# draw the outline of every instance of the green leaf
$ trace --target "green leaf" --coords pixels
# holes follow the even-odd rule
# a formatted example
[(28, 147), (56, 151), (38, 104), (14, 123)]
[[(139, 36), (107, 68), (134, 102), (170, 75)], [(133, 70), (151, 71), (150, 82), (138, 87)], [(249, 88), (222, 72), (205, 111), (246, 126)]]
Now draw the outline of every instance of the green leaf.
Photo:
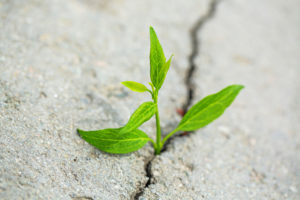
[(137, 92), (144, 92), (149, 91), (147, 87), (144, 85), (140, 83), (132, 81), (125, 81), (120, 83), (122, 83), (122, 84), (131, 90)]
[(163, 66), (160, 70), (158, 76), (158, 84), (156, 88), (159, 90), (163, 84), (164, 81), (167, 73), (169, 69), (173, 55), (169, 58), (169, 59)]
[(134, 113), (133, 113), (128, 122), (124, 127), (121, 132), (129, 132), (136, 129), (140, 126), (145, 122), (149, 120), (156, 112), (157, 111), (157, 107), (155, 103), (151, 102), (146, 102), (142, 104), (141, 104)]
[(118, 128), (116, 129), (105, 129), (93, 131), (89, 131), (77, 130), (81, 137), (90, 144), (103, 151), (108, 153), (119, 154), (123, 154), (132, 152), (137, 150), (143, 147), (147, 142), (151, 140), (143, 131), (137, 129), (130, 132), (121, 133), (122, 128)]
[(154, 86), (158, 89), (159, 83), (159, 73), (165, 63), (166, 59), (164, 55), (164, 53), (160, 43), (154, 30), (151, 26), (150, 28), (150, 74), (151, 80)]
[(154, 90), (154, 84), (153, 86), (152, 82), (147, 83), (151, 86), (152, 90), (153, 92)]
[(200, 128), (205, 126), (223, 114), (225, 110), (234, 100), (240, 91), (245, 86), (239, 85), (232, 85), (225, 88), (219, 92), (208, 96), (204, 98), (196, 104), (190, 108), (190, 110), (186, 113), (176, 129), (178, 131), (192, 131)]

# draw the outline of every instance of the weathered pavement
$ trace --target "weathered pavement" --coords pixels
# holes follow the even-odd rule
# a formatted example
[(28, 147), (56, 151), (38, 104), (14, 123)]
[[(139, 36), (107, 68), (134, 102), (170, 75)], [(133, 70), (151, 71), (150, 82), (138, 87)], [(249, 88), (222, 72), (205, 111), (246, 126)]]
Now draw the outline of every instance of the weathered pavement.
[[(299, 120), (300, 116), (299, 99), (300, 45), (300, 31), (297, 26), (300, 22), (300, 5), (297, 0), (283, 1), (245, 1), (229, 0), (219, 2), (213, 16), (207, 20), (204, 16), (209, 13), (210, 1), (140, 1), (98, 1), (94, 0), (78, 1), (43, 1), (0, 1), (0, 195), (0, 199), (169, 199), (300, 199)], [(74, 129), (79, 127), (83, 129), (97, 129), (120, 126), (126, 122), (131, 112), (142, 102), (148, 100), (149, 96), (131, 93), (120, 85), (120, 81), (133, 80), (145, 83), (149, 82), (149, 43), (148, 28), (150, 24), (156, 29), (167, 55), (176, 54), (159, 99), (163, 131), (169, 131), (180, 119), (174, 111), (184, 103), (187, 91), (184, 82), (184, 76), (190, 65), (188, 58), (192, 51), (190, 29), (199, 18), (205, 21), (197, 32), (199, 52), (195, 58), (196, 71), (192, 75), (194, 97), (193, 102), (232, 83), (240, 83), (246, 86), (229, 110), (213, 124), (187, 137), (175, 137), (163, 153), (153, 159), (153, 149), (149, 144), (137, 152), (122, 156), (105, 154), (95, 149), (79, 138)], [(154, 137), (154, 120), (142, 127)]]
[[(188, 65), (187, 56), (189, 52), (189, 29), (201, 13), (205, 13), (209, 1), (147, 1), (96, 1), (92, 0), (82, 1), (1, 1), (0, 14), (1, 19), (0, 24), (0, 109), (0, 199), (133, 199), (144, 187), (148, 179), (146, 175), (145, 166), (153, 156), (153, 149), (149, 144), (138, 152), (122, 156), (115, 156), (102, 153), (86, 143), (76, 133), (76, 128), (89, 129), (98, 129), (121, 126), (127, 121), (131, 113), (144, 101), (149, 100), (149, 96), (131, 93), (121, 85), (120, 81), (133, 80), (147, 84), (149, 80), (149, 25), (154, 26), (163, 44), (167, 57), (173, 52), (176, 56), (166, 82), (160, 96), (161, 115), (163, 128), (173, 127), (180, 118), (174, 110), (182, 105), (185, 97), (184, 74)], [(154, 120), (143, 126), (150, 135), (154, 136)], [(183, 17), (188, 11), (189, 15)]]

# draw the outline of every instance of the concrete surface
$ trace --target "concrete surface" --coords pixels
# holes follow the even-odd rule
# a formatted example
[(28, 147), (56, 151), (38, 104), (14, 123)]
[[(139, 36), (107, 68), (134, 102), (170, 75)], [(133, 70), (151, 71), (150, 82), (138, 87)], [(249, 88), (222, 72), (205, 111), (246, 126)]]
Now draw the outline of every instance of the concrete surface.
[[(118, 199), (163, 200), (174, 199), (300, 199), (299, 148), (300, 144), (299, 127), (300, 109), (299, 102), (300, 28), (299, 0), (270, 0), (260, 1), (224, 0), (219, 3), (214, 17), (205, 23), (198, 34), (200, 51), (196, 61), (197, 69), (193, 77), (195, 85), (195, 102), (208, 94), (215, 92), (232, 83), (243, 83), (246, 88), (222, 117), (209, 126), (186, 137), (175, 137), (160, 156), (153, 158), (153, 149), (149, 144), (137, 152), (123, 156), (105, 154), (89, 145), (76, 135), (75, 128), (98, 129), (122, 126), (140, 103), (149, 99), (147, 95), (133, 93), (122, 87), (120, 82), (126, 80), (139, 81), (146, 84), (149, 80), (149, 25), (154, 26), (162, 43), (167, 56), (174, 52), (175, 57), (160, 95), (160, 109), (163, 132), (172, 129), (180, 119), (175, 110), (183, 104), (186, 94), (184, 76), (189, 64), (188, 59), (191, 49), (189, 32), (194, 23), (208, 12), (209, 0), (194, 1), (99, 0), (6, 1), (0, 0), (0, 178), (0, 199)], [(142, 127), (153, 137), (155, 124), (153, 119)], [(151, 169), (146, 173), (147, 163)], [(150, 184), (146, 185), (148, 179), (150, 175)]]
[(220, 3), (213, 19), (206, 23), (198, 35), (200, 39), (200, 53), (195, 61), (198, 67), (193, 79), (196, 85), (194, 103), (204, 96), (215, 92), (230, 84), (237, 83), (245, 85), (244, 89), (233, 104), (220, 119), (203, 129), (196, 132), (185, 138), (179, 137), (175, 138), (162, 155), (154, 159), (151, 167), (153, 176), (152, 182), (146, 190), (142, 199), (267, 199), (291, 199), (295, 200), (300, 199), (300, 126), (299, 122), (300, 114), (299, 94), (300, 90), (300, 59), (299, 55), (300, 49), (300, 5), (299, 1), (260, 0), (248, 1), (228, 0)]
[[(149, 100), (149, 96), (130, 92), (119, 83), (126, 80), (139, 81), (146, 84), (150, 81), (149, 72), (149, 26), (151, 25), (156, 29), (167, 55), (174, 53), (175, 57), (160, 96), (162, 127), (171, 127), (180, 119), (175, 110), (183, 103), (185, 95), (183, 76), (188, 63), (186, 58), (189, 52), (189, 28), (201, 13), (205, 12), (209, 1), (149, 1), (95, 0), (77, 1), (73, 0), (63, 1), (56, 0), (50, 1), (5, 1), (1, 0), (0, 5), (0, 164), (0, 199), (132, 199), (143, 188), (147, 181), (145, 165), (153, 155), (153, 149), (149, 144), (138, 152), (122, 156), (105, 154), (97, 150), (79, 138), (75, 132), (76, 128), (87, 129), (98, 129), (121, 126), (127, 121), (131, 113), (144, 101)], [(153, 119), (143, 127), (151, 136), (155, 135)]]

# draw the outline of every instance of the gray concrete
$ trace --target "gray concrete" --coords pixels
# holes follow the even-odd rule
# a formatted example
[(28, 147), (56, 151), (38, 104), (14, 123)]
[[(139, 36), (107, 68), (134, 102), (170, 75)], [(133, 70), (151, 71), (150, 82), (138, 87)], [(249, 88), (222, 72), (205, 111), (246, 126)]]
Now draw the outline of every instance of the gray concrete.
[(300, 152), (299, 148), (300, 142), (300, 106), (299, 101), (300, 83), (299, 79), (300, 69), (300, 12), (300, 3), (296, 0), (286, 1), (282, 0), (246, 1), (231, 0), (221, 2), (214, 18), (205, 25), (198, 36), (201, 40), (201, 50), (196, 62), (199, 67), (195, 75), (196, 91), (195, 101), (208, 94), (213, 93), (232, 83), (239, 83), (246, 86), (234, 103), (221, 118), (205, 128), (185, 138), (178, 137), (169, 145), (168, 150), (152, 162), (153, 184), (147, 188), (142, 199), (279, 199), (300, 199)]
[[(220, 3), (214, 18), (207, 22), (198, 35), (201, 40), (199, 56), (196, 61), (198, 68), (194, 75), (196, 97), (194, 103), (205, 95), (215, 92), (232, 83), (240, 83), (246, 86), (229, 110), (219, 119), (207, 127), (187, 137), (176, 137), (162, 154), (151, 162), (151, 184), (144, 188), (147, 181), (145, 165), (152, 158), (153, 150), (149, 144), (137, 152), (122, 156), (103, 153), (84, 142), (75, 132), (75, 128), (98, 129), (122, 126), (140, 103), (150, 99), (147, 95), (130, 92), (119, 83), (125, 80), (135, 80), (146, 84), (149, 80), (149, 24), (155, 27), (168, 57), (173, 52), (175, 57), (160, 96), (160, 108), (163, 132), (169, 131), (180, 120), (175, 111), (185, 100), (186, 90), (183, 83), (184, 74), (188, 66), (188, 56), (191, 52), (189, 30), (197, 19), (206, 14), (209, 0), (164, 1), (130, 0), (95, 0), (9, 1), (0, 0), (0, 172), (0, 199), (133, 199), (136, 194), (144, 190), (139, 200), (167, 199), (300, 199), (299, 121), (300, 115), (299, 97), (300, 35), (300, 3), (296, 0), (279, 0), (251, 1), (225, 0)], [(155, 121), (151, 120), (141, 128), (154, 137)]]
[[(105, 154), (97, 150), (79, 138), (74, 129), (79, 127), (83, 129), (99, 129), (123, 125), (139, 104), (149, 98), (146, 94), (135, 94), (122, 87), (120, 82), (126, 80), (135, 80), (146, 84), (149, 80), (149, 37), (148, 33), (149, 25), (154, 26), (161, 40), (167, 55), (175, 54), (172, 66), (160, 96), (162, 127), (166, 129), (173, 126), (180, 119), (175, 110), (184, 102), (185, 94), (183, 76), (188, 64), (186, 59), (190, 51), (189, 36), (189, 29), (193, 23), (207, 9), (208, 1), (158, 1), (123, 1), (119, 0), (51, 1), (2, 1), (0, 3), (0, 164), (0, 199), (132, 199), (134, 195), (142, 189), (147, 180), (144, 164), (152, 157), (153, 148), (149, 145), (135, 153), (121, 156)], [(154, 121), (150, 121), (143, 129), (154, 135)]]

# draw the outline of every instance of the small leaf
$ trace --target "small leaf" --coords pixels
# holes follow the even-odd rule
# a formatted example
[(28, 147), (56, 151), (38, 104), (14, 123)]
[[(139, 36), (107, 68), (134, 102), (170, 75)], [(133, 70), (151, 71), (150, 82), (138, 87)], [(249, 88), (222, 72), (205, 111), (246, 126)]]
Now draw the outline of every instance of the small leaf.
[(136, 129), (140, 126), (145, 122), (149, 120), (156, 112), (157, 111), (157, 107), (155, 103), (151, 102), (146, 102), (142, 104), (141, 104), (134, 113), (133, 113), (128, 122), (124, 127), (121, 132), (129, 132)]
[(144, 92), (149, 91), (147, 87), (144, 85), (140, 83), (132, 81), (125, 81), (120, 83), (122, 83), (122, 84), (131, 90), (137, 92)]
[(150, 74), (151, 80), (156, 89), (159, 85), (159, 73), (165, 63), (166, 58), (165, 58), (163, 50), (155, 32), (153, 28), (151, 26), (150, 29)]
[(160, 89), (163, 84), (164, 81), (167, 73), (169, 69), (173, 55), (169, 58), (169, 59), (163, 66), (160, 70), (158, 76), (158, 80), (157, 80), (158, 82), (157, 89)]
[(118, 154), (122, 154), (129, 153), (135, 151), (136, 151), (144, 146), (151, 139), (142, 131), (137, 129), (130, 132), (129, 132), (122, 133), (120, 132), (122, 128), (118, 128), (116, 129), (105, 129), (93, 131), (89, 131), (77, 130), (81, 137), (90, 144), (103, 151), (109, 153)]
[(205, 126), (222, 115), (225, 110), (234, 100), (240, 91), (245, 86), (239, 85), (232, 85), (227, 87), (219, 92), (208, 96), (204, 98), (196, 104), (190, 108), (190, 110), (186, 113), (176, 129), (178, 131), (192, 131), (200, 128)]
[(154, 84), (153, 86), (152, 82), (147, 83), (151, 86), (152, 90), (153, 92), (154, 90)]

